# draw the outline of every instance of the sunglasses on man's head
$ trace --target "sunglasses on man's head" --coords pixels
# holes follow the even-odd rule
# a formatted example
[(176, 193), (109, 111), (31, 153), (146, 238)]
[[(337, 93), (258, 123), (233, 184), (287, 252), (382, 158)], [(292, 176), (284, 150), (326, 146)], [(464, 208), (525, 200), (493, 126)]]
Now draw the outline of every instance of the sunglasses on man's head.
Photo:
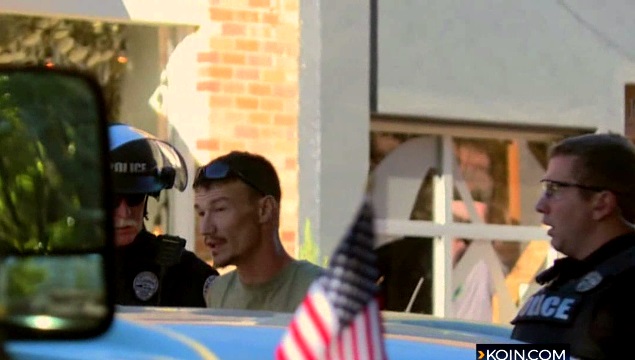
[(113, 205), (116, 209), (120, 205), (123, 200), (126, 203), (128, 207), (132, 207), (137, 206), (144, 202), (146, 198), (147, 194), (127, 194), (123, 195), (116, 195), (114, 199)]
[(233, 175), (237, 177), (245, 183), (254, 189), (259, 193), (263, 195), (268, 195), (261, 188), (239, 171), (233, 169), (227, 164), (221, 161), (218, 161), (198, 169), (194, 182), (194, 186), (197, 186), (202, 180), (221, 180)]

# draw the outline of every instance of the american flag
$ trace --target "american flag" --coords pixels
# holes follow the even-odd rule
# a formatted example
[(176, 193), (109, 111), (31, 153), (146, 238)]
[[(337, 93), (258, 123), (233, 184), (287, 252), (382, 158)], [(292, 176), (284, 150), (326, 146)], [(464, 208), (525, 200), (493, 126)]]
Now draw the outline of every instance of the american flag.
[(376, 265), (376, 256), (373, 251), (374, 237), (373, 213), (371, 205), (367, 199), (362, 206), (353, 225), (332, 256), (328, 269), (311, 286), (306, 297), (296, 311), (287, 331), (276, 349), (275, 356), (276, 360), (316, 359), (341, 360), (347, 359), (372, 360), (386, 359), (383, 336), (383, 328), (380, 311), (376, 296), (379, 289), (376, 282), (379, 272)]

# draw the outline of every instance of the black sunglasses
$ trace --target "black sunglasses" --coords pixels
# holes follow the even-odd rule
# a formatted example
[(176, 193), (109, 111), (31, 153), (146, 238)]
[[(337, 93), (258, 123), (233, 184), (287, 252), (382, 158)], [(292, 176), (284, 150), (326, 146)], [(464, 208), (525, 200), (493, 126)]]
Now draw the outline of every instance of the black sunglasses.
[(193, 184), (193, 186), (198, 186), (203, 180), (221, 180), (233, 175), (254, 189), (259, 193), (266, 196), (268, 194), (241, 172), (234, 169), (227, 164), (221, 161), (217, 161), (203, 167), (199, 168)]
[(551, 198), (557, 193), (560, 188), (574, 187), (590, 191), (597, 192), (605, 191), (606, 189), (600, 187), (594, 186), (589, 186), (581, 184), (552, 180), (544, 179), (540, 181), (545, 195), (547, 198)]
[(132, 207), (137, 206), (143, 202), (146, 198), (147, 194), (126, 194), (124, 195), (116, 195), (114, 199), (113, 206), (115, 208), (117, 208), (123, 200), (127, 205), (128, 207)]

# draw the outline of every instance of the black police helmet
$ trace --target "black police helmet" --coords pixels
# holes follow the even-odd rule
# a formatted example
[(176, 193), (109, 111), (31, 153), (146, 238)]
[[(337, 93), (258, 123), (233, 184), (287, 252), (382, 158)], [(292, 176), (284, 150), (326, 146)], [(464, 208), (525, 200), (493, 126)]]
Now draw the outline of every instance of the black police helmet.
[(171, 145), (146, 132), (125, 124), (115, 123), (109, 125), (110, 151), (110, 164), (115, 193), (124, 194), (136, 194), (143, 193), (158, 197), (161, 190), (175, 188), (182, 192), (186, 187), (188, 179), (187, 167), (181, 154)]

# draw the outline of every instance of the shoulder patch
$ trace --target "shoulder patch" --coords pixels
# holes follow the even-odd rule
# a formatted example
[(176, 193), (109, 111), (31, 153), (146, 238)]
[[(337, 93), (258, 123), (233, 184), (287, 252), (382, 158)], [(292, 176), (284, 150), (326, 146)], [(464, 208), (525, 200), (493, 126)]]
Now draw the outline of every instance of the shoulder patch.
[(216, 275), (210, 275), (205, 281), (203, 287), (203, 297), (206, 297), (207, 292), (212, 283), (218, 276)]
[(149, 271), (143, 271), (136, 275), (133, 281), (133, 289), (137, 298), (143, 301), (149, 300), (157, 291), (159, 286), (159, 282), (157, 276), (153, 273)]
[(603, 278), (601, 274), (597, 271), (592, 271), (585, 275), (577, 284), (575, 290), (578, 292), (585, 292), (590, 290), (594, 288), (602, 282)]

